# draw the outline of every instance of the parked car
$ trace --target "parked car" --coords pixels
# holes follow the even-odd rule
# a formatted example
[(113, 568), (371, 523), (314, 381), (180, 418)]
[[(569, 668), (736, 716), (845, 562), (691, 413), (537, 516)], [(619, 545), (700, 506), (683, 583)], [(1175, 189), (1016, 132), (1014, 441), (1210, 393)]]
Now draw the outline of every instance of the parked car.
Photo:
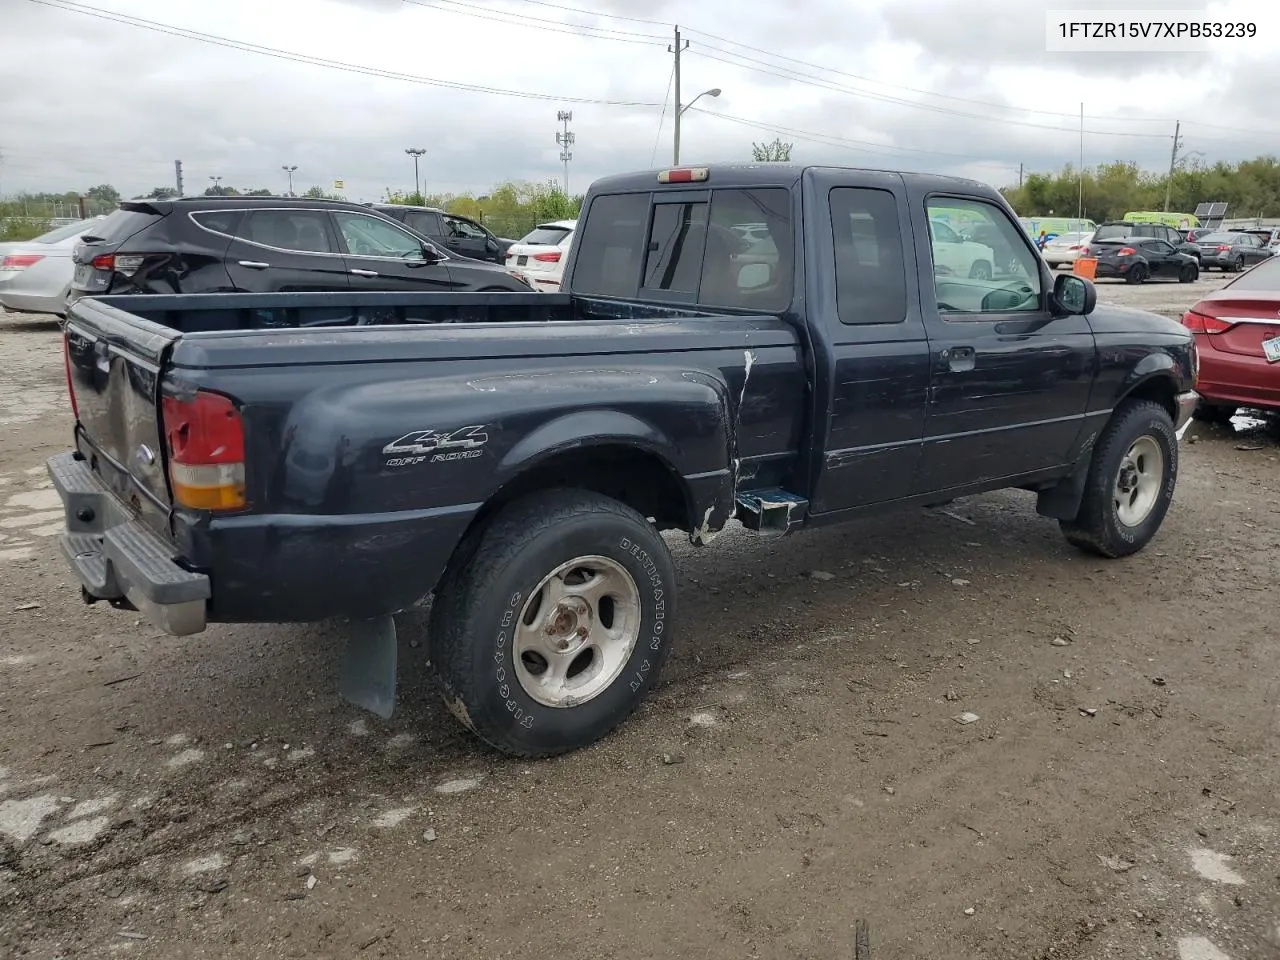
[(1251, 233), (1237, 232), (1215, 232), (1201, 237), (1197, 242), (1201, 255), (1201, 262), (1205, 270), (1216, 268), (1225, 271), (1239, 272), (1274, 255), (1273, 251), (1264, 243), (1263, 238)]
[(1056, 237), (1047, 243), (1042, 251), (1042, 255), (1046, 263), (1052, 268), (1073, 264), (1076, 259), (1087, 249), (1092, 237), (1092, 233), (1068, 233)]
[(1188, 241), (1184, 231), (1163, 223), (1119, 220), (1120, 221), (1106, 221), (1098, 225), (1092, 239), (1096, 241), (1142, 237), (1159, 239), (1168, 243), (1180, 252), (1192, 257), (1199, 262), (1201, 250), (1196, 244)]
[(1236, 232), (1249, 234), (1258, 237), (1262, 245), (1269, 248), (1274, 252), (1280, 245), (1280, 228), (1263, 227), (1261, 228), (1245, 228), (1238, 230), (1232, 230), (1227, 232)]
[(74, 250), (75, 271), (68, 299), (107, 294), (176, 294), (230, 292), (411, 291), (529, 291), (529, 283), (500, 267), (443, 253), (423, 236), (361, 204), (299, 198), (195, 197), (170, 200), (126, 201), (79, 241)]
[(1121, 278), (1136, 285), (1150, 279), (1167, 279), (1187, 283), (1194, 282), (1199, 277), (1199, 266), (1195, 258), (1180, 252), (1164, 240), (1139, 237), (1131, 237), (1124, 239), (1094, 240), (1088, 245), (1086, 255), (1096, 259), (1095, 276), (1099, 278)]
[(74, 270), (72, 259), (73, 249), (80, 236), (95, 228), (106, 217), (98, 216), (56, 228), (30, 241), (0, 244), (0, 306), (7, 311), (62, 315)]
[(538, 225), (532, 231), (507, 249), (506, 267), (521, 275), (537, 289), (548, 292), (559, 292), (565, 263), (576, 227), (576, 220), (562, 220)]
[(388, 217), (404, 224), (429, 239), (438, 246), (444, 246), (458, 256), (501, 264), (505, 263), (507, 251), (515, 241), (498, 237), (482, 225), (467, 217), (424, 206), (370, 203), (366, 205)]
[(1215, 233), (1215, 228), (1200, 227), (1187, 230), (1184, 235), (1186, 242), (1194, 244), (1200, 238), (1211, 233)]
[(993, 247), (972, 241), (956, 231), (946, 221), (931, 217), (928, 224), (932, 243), (934, 268), (936, 276), (951, 276), (966, 277), (979, 280), (991, 280), (995, 275), (997, 259)]
[[(168, 633), (198, 633), (209, 622), (342, 619), (350, 641), (343, 694), (387, 716), (395, 705), (396, 615), (434, 595), (426, 640), (447, 703), (464, 724), (501, 751), (527, 757), (555, 755), (595, 741), (624, 721), (656, 681), (677, 633), (678, 580), (662, 530), (681, 529), (705, 546), (732, 518), (766, 536), (1010, 486), (1031, 492), (1077, 548), (1111, 558), (1135, 554), (1154, 538), (1171, 504), (1178, 473), (1177, 432), (1196, 404), (1193, 336), (1173, 319), (1098, 304), (1092, 283), (1075, 275), (1052, 276), (997, 190), (961, 178), (784, 164), (734, 164), (612, 176), (590, 187), (560, 294), (305, 293), (83, 298), (73, 304), (64, 339), (76, 450), (50, 459), (49, 472), (66, 509), (64, 552), (87, 599), (135, 608)], [(1026, 275), (1013, 280), (935, 273), (940, 243), (926, 241), (939, 204), (1003, 232)], [(735, 266), (736, 224), (764, 220), (777, 258)], [(457, 322), (460, 309), (488, 322), (502, 306), (523, 323)]]
[(1209, 420), (1226, 420), (1240, 407), (1262, 408), (1280, 412), (1280, 258), (1271, 258), (1236, 277), (1198, 301), (1184, 314), (1183, 323), (1195, 336), (1200, 362), (1199, 394), (1203, 397), (1196, 415)]

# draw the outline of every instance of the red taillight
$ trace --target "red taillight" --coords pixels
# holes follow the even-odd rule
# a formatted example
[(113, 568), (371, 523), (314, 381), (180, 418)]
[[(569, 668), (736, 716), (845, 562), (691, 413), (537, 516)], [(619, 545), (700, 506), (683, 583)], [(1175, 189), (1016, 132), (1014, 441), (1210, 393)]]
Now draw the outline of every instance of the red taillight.
[(69, 343), (68, 337), (65, 334), (63, 340), (64, 364), (66, 381), (69, 399), (71, 404), (74, 417), (78, 423), (78, 408), (75, 395), (72, 376)]
[(1215, 249), (1219, 252), (1228, 252), (1233, 248), (1229, 245), (1218, 245)]
[(1085, 249), (1084, 245), (1073, 245), (1069, 247), (1069, 250), (1076, 251)]
[(558, 251), (537, 253), (531, 258), (537, 261), (552, 263), (559, 262), (562, 254)]
[(104, 254), (94, 257), (91, 261), (91, 267), (96, 270), (114, 271), (114, 255), (110, 254)]
[(1117, 251), (1117, 256), (1132, 256), (1136, 254), (1135, 248), (1130, 247), (1123, 247)]
[(1192, 332), (1212, 335), (1222, 333), (1230, 329), (1233, 325), (1218, 318), (1189, 309), (1182, 318), (1183, 325)]
[(162, 417), (169, 457), (169, 474), (175, 502), (184, 507), (208, 510), (233, 510), (245, 507), (244, 431), (240, 412), (232, 401), (224, 395), (198, 390), (190, 401), (167, 396), (162, 399)]
[(10, 255), (4, 257), (0, 264), (0, 270), (22, 270), (35, 264), (44, 259), (43, 255)]

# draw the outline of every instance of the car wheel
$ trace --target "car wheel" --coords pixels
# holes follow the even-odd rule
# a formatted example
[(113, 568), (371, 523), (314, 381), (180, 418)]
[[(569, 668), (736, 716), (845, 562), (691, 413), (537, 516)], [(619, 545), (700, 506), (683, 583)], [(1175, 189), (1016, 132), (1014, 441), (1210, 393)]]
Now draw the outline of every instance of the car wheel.
[(1198, 269), (1193, 265), (1188, 264), (1181, 269), (1179, 276), (1179, 281), (1183, 283), (1188, 283), (1195, 282), (1198, 278)]
[(1171, 502), (1178, 472), (1178, 443), (1171, 414), (1156, 402), (1129, 400), (1119, 405), (1097, 443), (1090, 464), (1080, 509), (1074, 520), (1061, 522), (1061, 528), (1068, 541), (1082, 550), (1113, 559), (1139, 552), (1157, 533)]
[(1146, 278), (1146, 268), (1141, 264), (1134, 264), (1127, 273), (1125, 278), (1128, 283), (1135, 284), (1141, 284)]
[(508, 506), (465, 542), (436, 592), (429, 630), (431, 660), (439, 674), (448, 707), (465, 725), (493, 747), (518, 757), (546, 757), (574, 750), (606, 736), (627, 718), (654, 683), (667, 656), (674, 614), (675, 571), (664, 540), (643, 516), (618, 501), (584, 490), (566, 489), (532, 495)]
[(973, 263), (969, 272), (969, 278), (977, 280), (988, 280), (992, 279), (993, 273), (991, 264), (985, 261), (977, 261)]
[(1243, 272), (1245, 265), (1245, 259), (1243, 255), (1238, 255), (1234, 260), (1232, 264), (1232, 272)]

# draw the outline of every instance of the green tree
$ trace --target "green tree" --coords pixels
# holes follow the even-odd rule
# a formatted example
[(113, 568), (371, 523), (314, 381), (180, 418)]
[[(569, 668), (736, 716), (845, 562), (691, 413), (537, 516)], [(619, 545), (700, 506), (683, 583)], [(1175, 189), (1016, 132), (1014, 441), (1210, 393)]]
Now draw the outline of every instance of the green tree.
[(173, 187), (162, 186), (154, 188), (148, 193), (141, 196), (137, 199), (142, 199), (163, 200), (176, 198), (179, 192)]
[(87, 199), (98, 201), (105, 204), (117, 204), (120, 199), (120, 194), (118, 190), (109, 184), (100, 184), (91, 187), (86, 191), (85, 195)]
[(338, 193), (326, 193), (320, 186), (312, 186), (305, 191), (302, 196), (309, 199), (330, 199), (339, 200), (343, 199)]
[(752, 147), (753, 161), (758, 162), (790, 162), (794, 143), (784, 142), (779, 138), (770, 143), (758, 144), (753, 142)]
[(247, 191), (244, 195), (251, 197), (268, 197), (276, 195), (271, 190), (263, 188), (256, 189)]

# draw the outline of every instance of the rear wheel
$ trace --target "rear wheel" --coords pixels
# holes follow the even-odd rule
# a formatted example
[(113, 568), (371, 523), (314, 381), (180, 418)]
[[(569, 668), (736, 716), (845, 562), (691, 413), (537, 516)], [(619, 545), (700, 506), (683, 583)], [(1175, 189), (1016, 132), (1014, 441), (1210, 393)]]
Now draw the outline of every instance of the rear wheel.
[(1082, 550), (1112, 558), (1133, 554), (1142, 549), (1154, 536), (1161, 525), (1172, 500), (1178, 470), (1178, 447), (1172, 419), (1167, 410), (1152, 401), (1126, 401), (1116, 410), (1098, 442), (1091, 461), (1079, 512), (1074, 520), (1060, 522), (1067, 540)]
[(1147, 271), (1145, 266), (1141, 264), (1135, 264), (1129, 270), (1125, 278), (1128, 283), (1135, 284), (1140, 284), (1147, 278)]
[(638, 512), (612, 499), (584, 490), (562, 490), (533, 495), (509, 505), (463, 546), (436, 593), (430, 627), (431, 661), (438, 671), (448, 707), (469, 728), (494, 748), (520, 757), (545, 757), (574, 750), (604, 737), (625, 720), (652, 687), (667, 656), (674, 611), (674, 569), (663, 538)]
[(1245, 265), (1245, 260), (1243, 255), (1238, 255), (1232, 263), (1232, 272), (1243, 272)]

